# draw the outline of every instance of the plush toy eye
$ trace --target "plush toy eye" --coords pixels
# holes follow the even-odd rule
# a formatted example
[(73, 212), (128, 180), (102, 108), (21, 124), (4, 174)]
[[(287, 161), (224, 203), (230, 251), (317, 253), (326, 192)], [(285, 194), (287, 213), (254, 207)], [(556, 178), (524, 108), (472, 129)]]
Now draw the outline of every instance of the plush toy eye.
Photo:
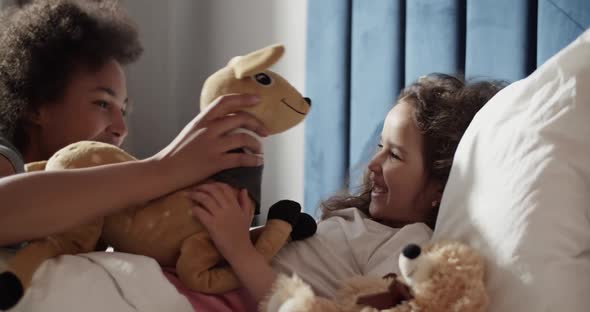
[(272, 84), (272, 78), (266, 74), (264, 73), (259, 73), (255, 75), (254, 74), (254, 79), (260, 84), (264, 86), (268, 86)]

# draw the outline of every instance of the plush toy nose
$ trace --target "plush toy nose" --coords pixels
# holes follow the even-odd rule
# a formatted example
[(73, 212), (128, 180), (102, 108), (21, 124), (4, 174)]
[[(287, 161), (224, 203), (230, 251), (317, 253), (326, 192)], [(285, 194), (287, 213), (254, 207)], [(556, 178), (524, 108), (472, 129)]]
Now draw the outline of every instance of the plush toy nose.
[(402, 253), (405, 257), (411, 260), (416, 259), (421, 253), (421, 249), (418, 245), (414, 244), (409, 244), (403, 249)]
[(307, 105), (311, 106), (311, 99), (307, 97), (304, 97), (304, 100), (309, 104)]

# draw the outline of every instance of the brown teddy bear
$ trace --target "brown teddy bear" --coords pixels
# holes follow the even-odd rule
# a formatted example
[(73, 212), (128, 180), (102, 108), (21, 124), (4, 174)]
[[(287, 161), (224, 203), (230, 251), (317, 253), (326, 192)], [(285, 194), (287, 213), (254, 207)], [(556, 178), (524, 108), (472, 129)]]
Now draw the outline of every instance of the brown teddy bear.
[(406, 246), (400, 256), (399, 265), (402, 276), (398, 277), (394, 274), (383, 277), (356, 277), (346, 281), (334, 300), (316, 297), (310, 287), (297, 277), (279, 276), (270, 295), (261, 305), (261, 311), (270, 312), (280, 311), (285, 312), (315, 311), (332, 312), (371, 312), (378, 311), (401, 312), (444, 312), (475, 312), (486, 311), (489, 301), (484, 282), (484, 261), (477, 251), (463, 244), (456, 242), (438, 242), (423, 249), (413, 244)]
[[(28, 287), (37, 268), (47, 259), (65, 254), (73, 254), (94, 251), (98, 244), (112, 246), (117, 251), (144, 255), (154, 258), (163, 266), (174, 266), (182, 282), (191, 289), (207, 293), (222, 293), (239, 287), (239, 282), (230, 267), (226, 265), (203, 227), (191, 214), (191, 209), (194, 204), (183, 189), (136, 207), (129, 207), (124, 211), (98, 219), (65, 232), (30, 242), (11, 259), (8, 270), (0, 275), (0, 310), (9, 308), (18, 302)], [(271, 134), (282, 132), (301, 122), (310, 110), (310, 100), (301, 96), (296, 89), (277, 73), (268, 70), (284, 53), (283, 45), (274, 45), (231, 60), (227, 65), (208, 78), (203, 87), (201, 97), (201, 110), (222, 94), (237, 93), (258, 94), (261, 98), (259, 105), (247, 111), (261, 120)], [(256, 249), (269, 261), (288, 240), (305, 238), (315, 233), (316, 224), (313, 218), (301, 212), (300, 204), (292, 201), (282, 200), (270, 207), (267, 224), (251, 233)], [(68, 146), (55, 153), (48, 161), (29, 164), (27, 170), (59, 170), (88, 167), (137, 160), (116, 146), (97, 142), (83, 141)], [(227, 183), (237, 189), (246, 188), (253, 203), (252, 217), (259, 206), (262, 167), (250, 168), (238, 168), (224, 171), (209, 179)], [(231, 152), (249, 152), (239, 150)]]

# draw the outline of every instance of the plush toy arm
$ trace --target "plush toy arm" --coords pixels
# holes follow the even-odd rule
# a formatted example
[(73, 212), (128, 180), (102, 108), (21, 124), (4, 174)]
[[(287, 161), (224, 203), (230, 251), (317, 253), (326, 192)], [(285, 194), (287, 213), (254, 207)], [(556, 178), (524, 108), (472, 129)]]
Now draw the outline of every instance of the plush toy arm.
[(62, 233), (31, 242), (17, 253), (10, 261), (8, 265), (8, 271), (0, 274), (0, 310), (4, 310), (9, 308), (18, 302), (30, 285), (32, 279), (35, 272), (45, 260), (61, 255), (89, 252), (93, 250), (101, 234), (103, 222), (102, 218), (93, 222)]
[(314, 234), (316, 229), (315, 221), (308, 215), (301, 213), (301, 206), (296, 202), (288, 200), (281, 200), (270, 207), (266, 225), (261, 228), (257, 229), (254, 235), (258, 236), (255, 241), (255, 247), (259, 253), (261, 253), (267, 261), (271, 260), (286, 243), (292, 240), (304, 239)]
[(282, 220), (275, 219), (271, 220), (268, 220), (266, 224), (259, 233), (258, 238), (254, 241), (254, 246), (259, 253), (262, 254), (266, 261), (270, 261), (283, 246), (289, 241), (292, 228), (290, 224)]

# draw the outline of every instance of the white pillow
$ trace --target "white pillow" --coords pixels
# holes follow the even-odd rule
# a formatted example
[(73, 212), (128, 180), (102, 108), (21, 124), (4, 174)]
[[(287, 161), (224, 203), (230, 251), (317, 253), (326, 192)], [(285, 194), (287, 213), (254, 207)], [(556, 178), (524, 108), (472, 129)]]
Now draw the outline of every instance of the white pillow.
[(476, 116), (459, 144), (443, 199), (433, 239), (458, 239), (478, 248), (488, 259), (487, 284), (491, 299), (491, 311), (588, 311), (590, 307), (590, 29), (526, 78), (510, 85), (495, 96)]

